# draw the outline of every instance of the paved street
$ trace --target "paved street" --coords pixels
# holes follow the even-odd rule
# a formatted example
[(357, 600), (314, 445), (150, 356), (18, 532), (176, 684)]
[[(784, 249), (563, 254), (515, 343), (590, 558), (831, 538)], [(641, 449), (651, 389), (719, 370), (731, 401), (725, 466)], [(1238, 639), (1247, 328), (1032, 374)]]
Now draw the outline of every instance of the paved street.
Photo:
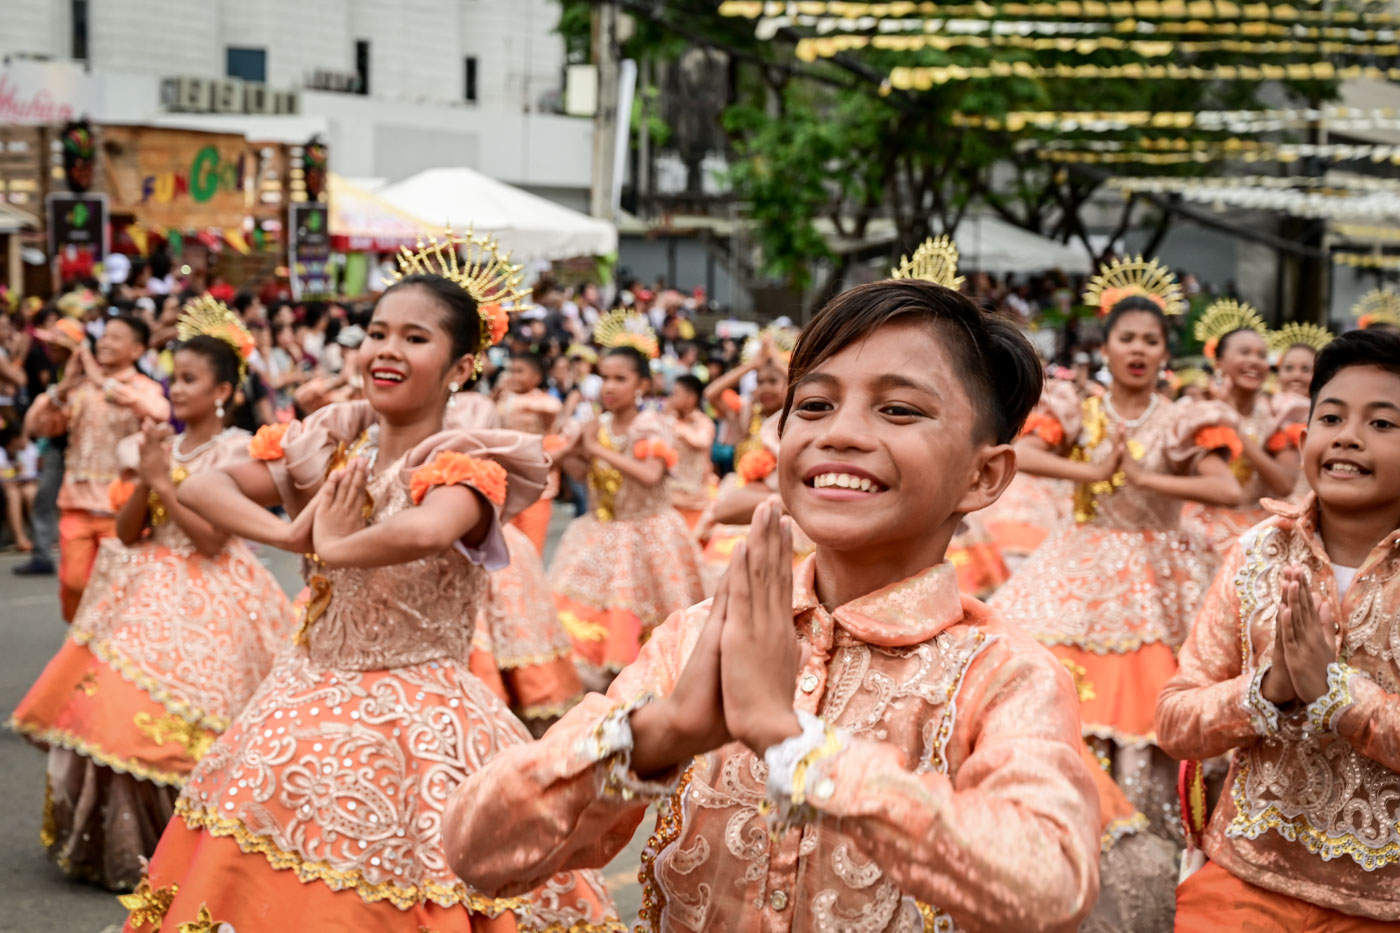
[[(6, 788), (5, 813), (0, 819), (0, 933), (97, 933), (122, 922), (125, 915), (110, 892), (70, 882), (45, 857), (38, 840), (44, 781), (44, 756), (8, 729), (0, 731), (0, 787)], [(15, 578), (10, 569), (22, 560), (18, 555), (3, 554), (0, 560), (0, 717), (7, 718), (62, 641), (65, 629), (58, 612), (55, 578)], [(640, 904), (640, 890), (636, 883), (637, 856), (652, 823), (646, 820), (631, 845), (604, 872), (625, 919), (633, 919)], [(292, 558), (273, 552), (268, 564), (289, 592), (299, 587)], [(567, 522), (569, 509), (558, 509), (551, 533), (551, 549)]]

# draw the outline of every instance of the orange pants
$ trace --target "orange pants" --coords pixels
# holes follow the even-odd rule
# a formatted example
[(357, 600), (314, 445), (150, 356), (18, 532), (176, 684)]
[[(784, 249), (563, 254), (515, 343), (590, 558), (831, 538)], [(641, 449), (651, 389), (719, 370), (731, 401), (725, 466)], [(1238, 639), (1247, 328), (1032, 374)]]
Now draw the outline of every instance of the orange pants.
[(1396, 924), (1344, 914), (1249, 884), (1213, 862), (1208, 863), (1178, 887), (1175, 933), (1216, 933), (1220, 931), (1242, 931), (1278, 933), (1367, 933), (1396, 930)]
[(60, 597), (62, 614), (66, 623), (73, 620), (93, 569), (101, 540), (116, 535), (115, 517), (74, 509), (63, 509), (60, 515), (58, 526), (60, 555), (59, 568)]
[(552, 499), (541, 499), (519, 513), (512, 519), (512, 523), (528, 537), (534, 545), (540, 557), (543, 557), (549, 529), (552, 512)]

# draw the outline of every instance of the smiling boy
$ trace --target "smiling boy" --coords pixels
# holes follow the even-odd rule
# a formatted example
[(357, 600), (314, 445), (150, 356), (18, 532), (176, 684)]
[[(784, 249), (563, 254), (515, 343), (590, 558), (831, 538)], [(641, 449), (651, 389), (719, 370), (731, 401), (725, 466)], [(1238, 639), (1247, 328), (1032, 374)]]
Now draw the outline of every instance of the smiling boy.
[[(677, 614), (660, 627), (605, 695), (590, 695), (538, 743), (505, 753), (461, 786), (444, 821), (444, 845), (457, 872), (484, 892), (522, 891), (567, 865), (603, 865), (625, 846), (653, 800), (662, 802), (655, 832), (644, 853), (642, 928), (693, 931), (873, 930), (1072, 931), (1089, 911), (1097, 893), (1099, 826), (1093, 778), (1080, 756), (1077, 699), (1067, 674), (1052, 656), (976, 601), (960, 595), (945, 552), (961, 516), (993, 502), (1014, 474), (1013, 439), (1039, 396), (1042, 375), (1033, 350), (1012, 323), (982, 311), (955, 291), (918, 280), (865, 285), (840, 295), (805, 329), (793, 353), (777, 470), (786, 518), (774, 500), (761, 504), (714, 600)], [(816, 554), (792, 569), (792, 521), (817, 542)]]
[(1210, 861), (1178, 888), (1177, 931), (1259, 929), (1337, 933), (1391, 929), (1400, 916), (1400, 630), (1400, 335), (1358, 330), (1337, 338), (1319, 354), (1311, 387), (1312, 410), (1301, 457), (1312, 495), (1298, 505), (1269, 503), (1275, 515), (1246, 533), (1225, 563), (1180, 654), (1180, 672), (1164, 689), (1155, 714), (1160, 747), (1177, 758), (1208, 758), (1234, 750), (1225, 793), (1210, 820), (1202, 846)]

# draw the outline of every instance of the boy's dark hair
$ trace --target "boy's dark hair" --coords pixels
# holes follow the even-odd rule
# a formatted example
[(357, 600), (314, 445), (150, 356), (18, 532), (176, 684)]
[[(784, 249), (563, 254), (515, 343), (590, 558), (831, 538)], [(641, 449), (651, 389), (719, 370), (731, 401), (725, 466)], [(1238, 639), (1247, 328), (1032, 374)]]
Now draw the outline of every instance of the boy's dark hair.
[(1335, 338), (1317, 354), (1310, 390), (1311, 405), (1315, 406), (1321, 390), (1345, 368), (1364, 366), (1373, 366), (1400, 376), (1400, 334), (1372, 329), (1350, 331)]
[(151, 330), (147, 323), (138, 317), (128, 314), (119, 314), (109, 319), (107, 327), (116, 322), (121, 322), (129, 328), (140, 344), (144, 347), (149, 347), (151, 336)]
[(675, 379), (674, 387), (683, 388), (690, 392), (698, 398), (703, 397), (704, 385), (696, 376), (689, 374), (683, 374)]
[(242, 318), (255, 299), (252, 291), (247, 289), (240, 289), (235, 294), (231, 303), (231, 309), (235, 311), (240, 318)]
[(547, 380), (547, 373), (545, 364), (542, 357), (539, 354), (531, 352), (520, 352), (516, 353), (512, 353), (510, 359), (512, 362), (519, 361), (525, 364), (537, 373), (542, 384)]
[(829, 302), (800, 333), (789, 364), (789, 386), (779, 427), (785, 426), (797, 385), (812, 370), (837, 353), (893, 321), (904, 319), (935, 325), (954, 362), (955, 369), (974, 408), (981, 437), (999, 445), (1013, 441), (1041, 396), (1044, 370), (1035, 351), (1015, 323), (1001, 314), (981, 311), (970, 299), (954, 290), (920, 280), (891, 280), (867, 284), (848, 290)]

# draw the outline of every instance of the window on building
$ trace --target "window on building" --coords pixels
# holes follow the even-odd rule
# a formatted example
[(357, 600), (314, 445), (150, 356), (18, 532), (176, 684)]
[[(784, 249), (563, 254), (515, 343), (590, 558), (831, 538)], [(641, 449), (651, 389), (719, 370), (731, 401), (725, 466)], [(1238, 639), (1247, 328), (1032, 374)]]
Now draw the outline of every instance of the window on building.
[(89, 55), (88, 46), (88, 0), (72, 0), (71, 5), (72, 37), (72, 59), (86, 61)]
[(249, 82), (266, 83), (266, 49), (256, 48), (226, 47), (226, 75), (231, 78), (239, 78)]
[(474, 55), (465, 58), (465, 78), (464, 97), (467, 102), (478, 102), (478, 60)]
[(356, 92), (362, 95), (368, 95), (370, 91), (370, 42), (366, 40), (357, 40), (355, 44), (355, 71), (357, 78), (357, 85)]

